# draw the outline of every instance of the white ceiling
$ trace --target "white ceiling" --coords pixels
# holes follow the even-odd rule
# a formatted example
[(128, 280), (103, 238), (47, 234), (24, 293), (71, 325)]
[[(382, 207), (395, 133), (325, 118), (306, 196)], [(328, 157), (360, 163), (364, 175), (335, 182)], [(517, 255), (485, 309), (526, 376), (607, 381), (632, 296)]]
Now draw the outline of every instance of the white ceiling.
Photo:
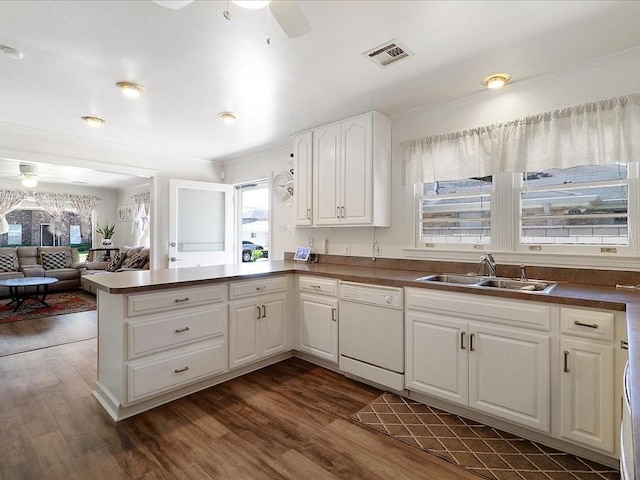
[[(0, 43), (22, 50), (25, 58), (16, 61), (0, 54), (0, 124), (26, 127), (61, 134), (206, 160), (228, 159), (287, 143), (292, 133), (374, 109), (390, 115), (430, 104), (444, 103), (481, 92), (480, 79), (491, 72), (507, 71), (516, 83), (557, 72), (640, 45), (640, 1), (300, 1), (300, 5), (312, 28), (311, 34), (289, 40), (272, 18), (268, 21), (267, 10), (244, 10), (230, 3), (231, 22), (222, 17), (227, 1), (197, 1), (176, 12), (146, 1), (13, 1), (0, 1)], [(383, 70), (360, 54), (394, 37), (416, 55)], [(123, 79), (144, 85), (147, 93), (135, 100), (123, 97), (113, 84)], [(79, 119), (84, 115), (98, 115), (107, 121), (103, 128), (91, 129)], [(216, 115), (227, 109), (236, 113), (239, 119), (232, 125), (223, 124)]]

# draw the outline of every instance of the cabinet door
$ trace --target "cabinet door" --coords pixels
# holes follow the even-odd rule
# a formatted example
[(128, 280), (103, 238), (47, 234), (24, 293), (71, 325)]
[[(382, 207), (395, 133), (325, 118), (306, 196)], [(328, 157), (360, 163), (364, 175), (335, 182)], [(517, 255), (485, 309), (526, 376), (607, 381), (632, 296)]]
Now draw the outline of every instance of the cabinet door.
[(338, 303), (337, 299), (322, 297), (314, 295), (300, 294), (299, 333), (298, 346), (299, 350), (332, 362), (338, 362), (338, 330), (337, 319)]
[(372, 139), (373, 117), (370, 113), (342, 123), (342, 131), (341, 144), (342, 148), (341, 167), (340, 203), (342, 218), (342, 224), (372, 224), (373, 192), (373, 170)]
[(468, 399), (468, 335), (466, 335), (467, 322), (448, 316), (408, 311), (406, 315), (406, 363), (405, 378), (406, 388), (465, 405)]
[(341, 214), (339, 201), (340, 169), (340, 150), (341, 128), (340, 124), (335, 124), (326, 127), (314, 130), (313, 135), (313, 220), (315, 225), (334, 225), (341, 223)]
[(261, 297), (261, 303), (262, 317), (260, 321), (261, 325), (262, 354), (266, 356), (282, 352), (288, 350), (289, 346), (287, 341), (288, 335), (286, 321), (286, 295), (283, 294)]
[(608, 452), (614, 452), (614, 353), (613, 346), (562, 338), (560, 342), (561, 364), (561, 436)]
[(550, 335), (532, 333), (527, 331), (488, 326), (472, 322), (469, 325), (469, 406), (501, 418), (545, 432), (550, 432), (550, 368), (549, 364), (550, 348)]
[(229, 304), (229, 368), (233, 368), (256, 361), (260, 358), (260, 321), (262, 309), (256, 299), (249, 299), (247, 300), (234, 302)]
[(312, 224), (312, 195), (313, 189), (312, 154), (313, 150), (312, 139), (312, 132), (307, 132), (295, 137), (293, 141), (294, 167), (294, 188), (295, 220), (294, 218), (295, 225), (304, 226)]

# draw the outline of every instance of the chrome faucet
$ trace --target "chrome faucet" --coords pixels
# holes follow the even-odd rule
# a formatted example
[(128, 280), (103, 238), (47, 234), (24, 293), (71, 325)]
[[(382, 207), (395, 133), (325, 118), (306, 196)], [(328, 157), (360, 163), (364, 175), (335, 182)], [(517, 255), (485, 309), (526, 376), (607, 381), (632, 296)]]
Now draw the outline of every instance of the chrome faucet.
[(488, 266), (489, 272), (490, 277), (496, 277), (496, 263), (491, 253), (487, 253), (480, 257), (481, 267), (481, 273), (483, 273), (485, 264)]

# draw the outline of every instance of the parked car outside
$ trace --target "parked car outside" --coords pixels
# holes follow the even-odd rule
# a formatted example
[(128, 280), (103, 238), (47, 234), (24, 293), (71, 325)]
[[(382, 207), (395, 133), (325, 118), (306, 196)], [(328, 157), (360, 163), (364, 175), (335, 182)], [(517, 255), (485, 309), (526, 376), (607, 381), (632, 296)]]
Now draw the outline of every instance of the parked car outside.
[(255, 244), (249, 241), (242, 241), (242, 262), (249, 262), (257, 260), (259, 258), (268, 258), (268, 250), (265, 250), (263, 246)]

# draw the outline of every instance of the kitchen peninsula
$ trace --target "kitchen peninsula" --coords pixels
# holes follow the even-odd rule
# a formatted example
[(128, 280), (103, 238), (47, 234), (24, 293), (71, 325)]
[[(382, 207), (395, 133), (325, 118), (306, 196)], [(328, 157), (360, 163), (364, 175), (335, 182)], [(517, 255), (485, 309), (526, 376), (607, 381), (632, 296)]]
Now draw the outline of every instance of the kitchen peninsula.
[[(608, 286), (573, 283), (560, 275), (558, 286), (544, 295), (529, 292), (470, 289), (463, 286), (430, 284), (415, 280), (427, 274), (451, 271), (452, 265), (441, 266), (420, 262), (395, 262), (378, 259), (377, 263), (344, 264), (340, 262), (309, 264), (282, 261), (169, 270), (154, 270), (96, 277), (91, 279), (98, 289), (98, 342), (99, 346), (98, 379), (94, 395), (116, 421), (295, 355), (314, 361), (299, 352), (297, 329), (297, 280), (303, 276), (396, 287), (450, 294), (479, 295), (478, 301), (532, 302), (559, 310), (592, 309), (611, 312), (617, 330), (616, 337), (628, 337), (624, 325), (625, 310), (628, 328), (632, 407), (634, 412), (640, 411), (640, 360), (636, 345), (640, 345), (640, 293)], [(634, 428), (635, 438), (640, 438), (640, 421), (635, 417)], [(559, 327), (551, 325), (551, 335), (559, 338)], [(550, 320), (559, 323), (560, 314), (552, 313)], [(549, 429), (539, 428), (542, 433), (555, 432), (556, 426)], [(338, 365), (327, 365), (318, 359), (319, 364), (338, 370)], [(406, 384), (405, 394), (414, 395), (411, 387)], [(617, 392), (622, 379), (615, 378)], [(612, 445), (609, 456), (616, 455), (615, 451)], [(545, 271), (545, 278), (553, 278)], [(596, 452), (607, 450), (597, 447)]]

